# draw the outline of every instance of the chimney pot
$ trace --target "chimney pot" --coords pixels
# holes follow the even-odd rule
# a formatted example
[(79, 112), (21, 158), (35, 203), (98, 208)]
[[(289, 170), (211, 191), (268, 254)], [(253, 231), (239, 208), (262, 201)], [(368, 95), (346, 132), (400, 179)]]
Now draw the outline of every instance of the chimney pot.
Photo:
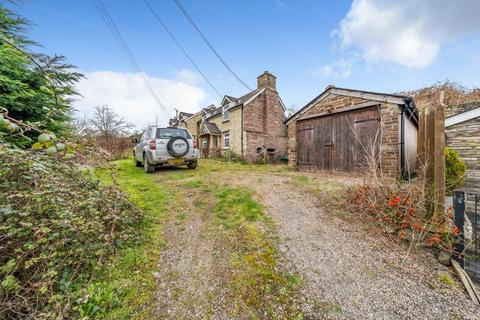
[(265, 87), (270, 89), (276, 91), (276, 77), (268, 71), (264, 71), (264, 73), (258, 77), (257, 78), (257, 88), (260, 89)]

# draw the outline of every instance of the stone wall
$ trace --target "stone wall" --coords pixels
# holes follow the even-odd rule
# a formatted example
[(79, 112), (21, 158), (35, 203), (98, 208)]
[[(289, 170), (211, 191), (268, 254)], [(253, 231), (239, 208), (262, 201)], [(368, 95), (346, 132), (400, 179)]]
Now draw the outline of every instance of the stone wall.
[(199, 127), (199, 121), (201, 121), (201, 113), (199, 113), (189, 118), (181, 122), (180, 122), (179, 126), (182, 126), (187, 128), (194, 137), (198, 144), (198, 132), (200, 128)]
[(259, 88), (264, 87), (264, 92), (259, 95), (244, 107), (244, 154), (247, 161), (252, 162), (260, 161), (266, 159), (269, 161), (279, 161), (281, 157), (287, 154), (287, 143), (285, 119), (285, 112), (279, 101), (278, 94), (275, 88), (276, 81), (274, 76), (266, 72), (258, 78), (258, 84)]
[(400, 110), (399, 106), (395, 104), (383, 103), (381, 106), (381, 110), (380, 114), (381, 118), (382, 142), (380, 147), (381, 157), (380, 162), (382, 170), (385, 176), (395, 178), (399, 177), (400, 167), (400, 154), (399, 150), (400, 134), (400, 118), (399, 120)]
[(480, 117), (451, 126), (446, 127), (446, 145), (450, 147), (458, 153), (467, 166), (467, 175), (465, 179), (464, 184), (462, 187), (466, 192), (480, 194)]
[[(326, 112), (329, 112), (348, 107), (368, 102), (369, 101), (361, 98), (347, 97), (335, 94), (331, 94), (326, 97), (315, 104), (310, 108), (303, 113), (300, 117), (310, 115)], [(296, 140), (296, 120), (288, 124), (287, 128), (288, 138), (288, 150), (289, 166), (296, 167), (297, 163)]]
[[(381, 154), (381, 163), (383, 172), (388, 176), (393, 177), (398, 177), (399, 169), (399, 106), (395, 104), (381, 103), (380, 108), (382, 137)], [(300, 117), (310, 115), (335, 111), (369, 102), (371, 101), (361, 98), (344, 96), (335, 94), (330, 94), (303, 113)], [(296, 119), (287, 125), (288, 141), (288, 149), (289, 165), (296, 168), (297, 162)]]
[[(216, 124), (222, 133), (220, 141), (220, 148), (223, 154), (228, 151), (236, 153), (237, 155), (241, 155), (242, 151), (242, 133), (241, 126), (242, 112), (241, 108), (237, 108), (230, 111), (230, 119), (227, 121), (223, 121), (223, 115), (221, 114), (207, 120), (210, 122)], [(230, 148), (226, 149), (224, 147), (224, 138), (223, 134), (228, 131), (230, 134)]]

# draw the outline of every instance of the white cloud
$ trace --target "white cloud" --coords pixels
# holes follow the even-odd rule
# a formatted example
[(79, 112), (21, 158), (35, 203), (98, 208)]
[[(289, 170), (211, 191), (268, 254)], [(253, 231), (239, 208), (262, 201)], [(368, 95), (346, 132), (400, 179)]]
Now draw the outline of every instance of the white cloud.
[(325, 78), (331, 78), (331, 77), (344, 79), (349, 77), (352, 73), (352, 70), (357, 59), (355, 56), (345, 58), (341, 58), (337, 60), (331, 64), (325, 65), (317, 69), (311, 71), (312, 74), (318, 77)]
[(480, 10), (480, 0), (472, 0), (441, 1), (437, 0), (404, 0), (400, 1), (376, 0), (354, 0), (350, 9), (344, 19), (340, 22), (339, 29), (334, 31), (334, 35), (339, 37), (343, 49), (359, 48), (367, 63), (390, 62), (414, 68), (423, 68), (433, 63), (443, 45), (467, 35), (480, 32), (480, 20), (477, 15)]
[(133, 123), (138, 127), (142, 127), (148, 124), (154, 124), (157, 116), (159, 125), (168, 125), (168, 119), (175, 114), (174, 108), (187, 112), (195, 112), (203, 106), (206, 95), (203, 90), (190, 84), (185, 83), (177, 80), (165, 79), (154, 77), (147, 77), (162, 104), (167, 108), (167, 113), (159, 107), (152, 96), (146, 88), (139, 75), (134, 73), (125, 73), (106, 71), (94, 71), (96, 72), (86, 73), (86, 78), (81, 81), (77, 84), (77, 88), (82, 95), (75, 103), (74, 106), (78, 111), (79, 116), (91, 116), (94, 106), (107, 104), (128, 121)]
[(188, 69), (181, 69), (181, 70), (174, 72), (175, 78), (177, 80), (181, 82), (189, 83), (190, 84), (196, 84), (200, 76), (198, 73)]

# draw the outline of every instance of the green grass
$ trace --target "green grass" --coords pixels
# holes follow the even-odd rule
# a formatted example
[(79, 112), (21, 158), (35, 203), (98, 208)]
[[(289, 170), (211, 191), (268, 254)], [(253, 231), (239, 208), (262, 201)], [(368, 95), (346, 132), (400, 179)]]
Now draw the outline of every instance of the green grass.
[[(145, 174), (141, 168), (136, 168), (131, 164), (131, 160), (114, 161), (116, 180), (121, 189), (128, 193), (131, 201), (145, 212), (146, 216), (139, 227), (144, 235), (142, 242), (124, 249), (88, 288), (90, 299), (84, 306), (82, 317), (92, 315), (100, 319), (147, 319), (153, 317), (151, 306), (155, 302), (156, 282), (152, 272), (156, 270), (162, 244), (162, 218), (172, 215), (180, 223), (185, 223), (189, 217), (188, 212), (168, 209), (184, 200), (179, 198), (186, 195), (196, 202), (195, 206), (206, 216), (211, 214), (213, 218), (211, 227), (216, 230), (214, 234), (226, 243), (230, 243), (231, 288), (234, 298), (242, 300), (241, 306), (247, 305), (250, 310), (258, 310), (258, 315), (267, 314), (273, 317), (280, 304), (281, 310), (291, 318), (301, 319), (301, 314), (293, 306), (292, 300), (297, 295), (300, 284), (298, 277), (282, 271), (277, 264), (277, 239), (272, 221), (264, 214), (262, 206), (253, 200), (253, 191), (246, 188), (236, 188), (219, 184), (215, 178), (241, 172), (253, 172), (279, 174), (290, 170), (284, 165), (264, 165), (246, 164), (209, 159), (200, 161), (197, 170), (190, 170), (182, 168), (158, 170), (155, 174)], [(110, 171), (100, 168), (95, 174), (105, 184), (112, 184)]]
[(264, 214), (262, 206), (253, 200), (253, 192), (245, 188), (234, 188), (227, 186), (218, 186), (215, 195), (217, 201), (213, 210), (215, 217), (215, 221), (218, 225), (227, 228), (223, 236), (235, 246), (230, 258), (230, 266), (233, 275), (232, 284), (234, 295), (252, 310), (256, 310), (258, 316), (265, 315), (269, 318), (296, 318), (301, 319), (301, 312), (293, 305), (299, 294), (300, 282), (298, 277), (280, 269), (277, 262), (278, 255), (277, 248), (278, 244), (273, 222)]
[(244, 188), (239, 188), (223, 187), (216, 194), (218, 201), (214, 209), (215, 215), (218, 222), (229, 228), (239, 227), (242, 224), (249, 222), (253, 222), (260, 218), (264, 218), (261, 206), (252, 199), (253, 192)]
[[(156, 287), (156, 281), (152, 273), (156, 268), (160, 250), (163, 244), (161, 219), (166, 215), (169, 201), (172, 197), (170, 190), (160, 184), (156, 183), (154, 176), (145, 174), (141, 168), (136, 168), (131, 164), (131, 160), (114, 161), (116, 179), (119, 186), (128, 193), (131, 201), (145, 212), (145, 217), (138, 227), (143, 236), (141, 241), (125, 249), (113, 259), (108, 267), (103, 269), (95, 281), (91, 283), (88, 289), (90, 297), (82, 309), (82, 316), (94, 315), (97, 319), (143, 319), (150, 318), (151, 306), (155, 299)], [(95, 172), (103, 184), (112, 184), (110, 170), (100, 169)]]

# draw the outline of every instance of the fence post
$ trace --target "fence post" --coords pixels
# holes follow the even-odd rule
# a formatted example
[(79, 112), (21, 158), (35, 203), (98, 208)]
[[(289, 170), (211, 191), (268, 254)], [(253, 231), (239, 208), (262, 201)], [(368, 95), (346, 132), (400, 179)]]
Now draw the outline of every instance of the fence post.
[(434, 148), (433, 179), (435, 210), (436, 214), (444, 214), (445, 210), (445, 157), (444, 153), (445, 141), (445, 116), (444, 105), (440, 104), (436, 106), (434, 116)]
[(432, 185), (434, 177), (434, 148), (435, 126), (435, 112), (434, 107), (430, 106), (426, 109), (425, 118), (425, 149), (426, 171), (426, 178), (429, 184)]
[(464, 226), (465, 218), (465, 192), (459, 191), (454, 191), (453, 199), (454, 213), (454, 221), (455, 225), (459, 228), (460, 232), (458, 238), (458, 242), (455, 246), (453, 257), (457, 260), (462, 268), (464, 268), (464, 257), (463, 252), (465, 248)]
[(418, 148), (418, 156), (421, 168), (423, 170), (426, 163), (426, 151), (425, 144), (426, 146), (425, 125), (425, 111), (421, 111), (419, 115), (419, 119), (418, 138), (418, 144), (417, 142)]

